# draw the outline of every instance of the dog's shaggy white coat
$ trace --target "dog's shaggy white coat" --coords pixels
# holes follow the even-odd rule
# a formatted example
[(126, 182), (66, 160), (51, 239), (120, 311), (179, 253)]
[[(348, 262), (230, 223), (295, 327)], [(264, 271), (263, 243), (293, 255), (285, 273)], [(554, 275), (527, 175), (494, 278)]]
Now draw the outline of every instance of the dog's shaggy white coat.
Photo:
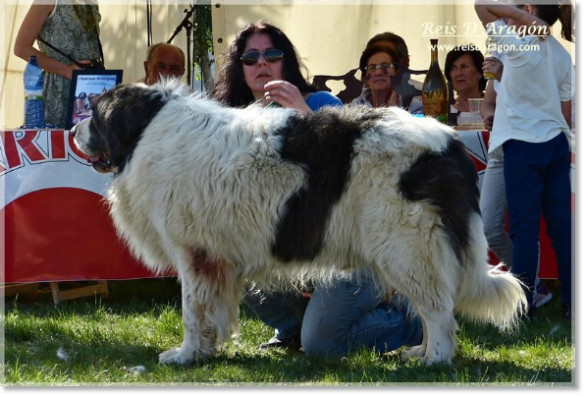
[[(274, 134), (287, 123), (294, 111), (253, 106), (245, 109), (225, 108), (212, 101), (189, 95), (174, 83), (141, 88), (149, 95), (160, 95), (166, 102), (143, 131), (123, 171), (117, 173), (110, 186), (107, 197), (116, 227), (137, 257), (153, 270), (175, 269), (180, 277), (185, 331), (183, 345), (160, 354), (160, 362), (185, 364), (215, 354), (221, 342), (228, 339), (237, 326), (239, 306), (245, 279), (260, 280), (279, 273), (293, 275), (371, 267), (388, 290), (394, 288), (407, 297), (424, 324), (423, 344), (410, 349), (405, 356), (418, 357), (424, 362), (450, 362), (455, 352), (457, 326), (453, 312), (503, 328), (512, 327), (527, 304), (523, 287), (513, 275), (487, 264), (487, 246), (480, 215), (476, 213), (469, 215), (469, 245), (462, 248), (461, 261), (450, 244), (437, 209), (426, 200), (414, 201), (404, 199), (398, 186), (400, 177), (423, 153), (444, 151), (454, 135), (452, 130), (430, 119), (417, 119), (400, 109), (379, 110), (380, 118), (355, 141), (349, 179), (343, 194), (333, 207), (327, 222), (321, 250), (312, 260), (282, 262), (271, 252), (286, 200), (306, 185), (307, 176), (303, 166), (282, 159), (283, 135)], [(97, 133), (105, 137), (114, 133), (86, 120), (75, 128), (75, 140), (80, 149), (89, 155), (96, 156), (110, 148), (96, 146)], [(99, 101), (94, 117), (106, 118), (125, 109), (110, 97)]]

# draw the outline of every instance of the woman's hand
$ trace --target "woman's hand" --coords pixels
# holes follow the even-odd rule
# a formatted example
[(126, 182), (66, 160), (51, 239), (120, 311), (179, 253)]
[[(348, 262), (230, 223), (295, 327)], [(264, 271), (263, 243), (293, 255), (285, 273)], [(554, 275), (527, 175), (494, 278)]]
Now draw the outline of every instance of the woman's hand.
[(487, 131), (492, 131), (494, 119), (494, 114), (490, 115), (486, 116), (488, 117), (483, 118), (483, 122), (484, 126)]
[(264, 86), (265, 92), (265, 100), (268, 102), (275, 102), (284, 107), (294, 109), (302, 113), (310, 113), (311, 109), (307, 105), (303, 96), (295, 85), (283, 80), (276, 80), (268, 83)]
[[(70, 81), (72, 78), (72, 74), (74, 70), (81, 70), (83, 69), (75, 64), (70, 64), (72, 65), (65, 65), (65, 70), (64, 77), (68, 78)], [(90, 64), (90, 61), (79, 61), (80, 64)]]
[(394, 90), (387, 102), (387, 107), (395, 106), (398, 107), (400, 106), (401, 97), (399, 93), (395, 91)]
[(503, 66), (502, 62), (498, 59), (494, 57), (488, 57), (484, 59), (483, 65), (482, 67), (483, 73), (489, 72), (494, 74), (496, 80), (500, 81), (502, 76)]

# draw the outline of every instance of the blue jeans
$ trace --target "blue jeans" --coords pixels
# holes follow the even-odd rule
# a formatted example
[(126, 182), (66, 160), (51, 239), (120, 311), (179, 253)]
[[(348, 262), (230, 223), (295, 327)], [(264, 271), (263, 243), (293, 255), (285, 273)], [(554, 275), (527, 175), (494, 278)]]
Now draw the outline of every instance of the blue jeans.
[(563, 304), (570, 304), (572, 300), (572, 256), (571, 252), (572, 234), (570, 172), (570, 158), (568, 142), (565, 134), (561, 133), (549, 141), (541, 143), (531, 143), (515, 140), (508, 140), (503, 146), (505, 158), (504, 169), (510, 223), (509, 234), (513, 243), (513, 257), (512, 270), (532, 291), (537, 271), (539, 244), (540, 218), (543, 213), (547, 226), (547, 231), (556, 254), (561, 300)]
[(506, 230), (507, 202), (504, 175), (504, 163), (501, 159), (494, 157), (490, 157), (484, 175), (480, 197), (480, 206), (484, 227), (484, 232), (490, 248), (501, 262), (503, 262), (510, 268), (512, 265), (512, 243)]
[(409, 315), (407, 301), (396, 294), (389, 300), (382, 303), (383, 295), (370, 277), (360, 274), (350, 278), (340, 278), (327, 285), (317, 281), (311, 299), (302, 298), (300, 294), (290, 293), (276, 293), (265, 296), (264, 302), (259, 302), (259, 296), (247, 294), (244, 301), (266, 324), (275, 328), (275, 336), (286, 339), (301, 331), (301, 343), (306, 354), (310, 356), (344, 356), (363, 347), (381, 352), (391, 351), (403, 346), (412, 346), (422, 343), (422, 327), (420, 319), (415, 315)]
[[(504, 163), (503, 159), (496, 157), (489, 157), (488, 163), (484, 175), (480, 197), (480, 206), (484, 227), (484, 232), (490, 248), (496, 256), (498, 260), (505, 263), (509, 269), (512, 267), (513, 246), (506, 228), (506, 221), (508, 209), (504, 173)], [(540, 258), (538, 256), (537, 271), (535, 286), (539, 285), (539, 275)]]

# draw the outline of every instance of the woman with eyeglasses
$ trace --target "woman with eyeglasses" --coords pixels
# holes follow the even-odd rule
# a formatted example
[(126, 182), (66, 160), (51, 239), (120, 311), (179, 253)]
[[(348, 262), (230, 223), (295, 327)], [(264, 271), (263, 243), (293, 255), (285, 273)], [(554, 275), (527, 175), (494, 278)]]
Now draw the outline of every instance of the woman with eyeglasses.
[[(302, 347), (308, 356), (342, 356), (364, 347), (382, 352), (390, 351), (403, 346), (412, 346), (420, 343), (422, 339), (421, 322), (417, 316), (408, 316), (406, 300), (394, 295), (386, 296), (369, 274), (357, 273), (350, 275), (336, 275), (331, 281), (313, 280), (313, 290), (303, 292), (298, 288), (283, 288), (266, 291), (256, 286), (248, 286), (243, 301), (265, 323), (275, 329), (274, 337), (261, 345), (261, 349), (276, 348), (289, 348), (297, 350)], [(300, 64), (294, 46), (280, 29), (265, 22), (249, 24), (239, 32), (229, 51), (213, 97), (230, 106), (241, 107), (257, 101), (271, 106), (275, 104), (303, 112), (315, 111), (324, 106), (341, 106), (339, 99), (327, 92), (318, 92), (302, 77)]]
[(400, 95), (392, 89), (392, 78), (396, 73), (399, 68), (399, 58), (396, 52), (388, 46), (383, 44), (375, 44), (366, 48), (362, 53), (359, 64), (362, 72), (362, 79), (367, 89), (363, 90), (362, 94), (351, 103), (358, 105), (365, 105), (369, 107), (400, 106)]
[(237, 37), (228, 50), (225, 63), (219, 74), (219, 78), (213, 94), (213, 98), (231, 107), (240, 107), (247, 106), (256, 101), (266, 104), (294, 109), (303, 113), (314, 111), (324, 106), (342, 106), (342, 102), (337, 97), (326, 91), (317, 91), (303, 76), (301, 70), (302, 66), (299, 60), (294, 46), (281, 30), (265, 22), (257, 22), (248, 25), (238, 33)]

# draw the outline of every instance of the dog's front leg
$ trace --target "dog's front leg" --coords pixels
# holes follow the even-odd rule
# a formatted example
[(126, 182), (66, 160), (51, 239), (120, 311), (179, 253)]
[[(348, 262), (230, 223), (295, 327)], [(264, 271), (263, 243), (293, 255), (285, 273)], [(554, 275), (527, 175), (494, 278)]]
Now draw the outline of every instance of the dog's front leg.
[(183, 342), (181, 347), (168, 350), (159, 355), (159, 362), (163, 364), (189, 364), (195, 360), (207, 358), (215, 354), (220, 344), (230, 337), (237, 325), (243, 282), (235, 277), (230, 266), (226, 262), (211, 260), (204, 254), (198, 252), (192, 261), (192, 266), (180, 271), (182, 290), (182, 312), (185, 329)]
[(187, 280), (184, 274), (181, 278), (182, 292), (182, 314), (184, 326), (184, 338), (181, 347), (177, 348), (173, 348), (164, 352), (159, 355), (159, 362), (162, 364), (177, 364), (184, 365), (193, 362), (197, 357), (202, 356), (200, 352), (200, 337), (203, 326), (203, 319), (197, 314), (202, 312), (201, 303), (196, 300), (195, 294), (191, 290), (194, 284), (193, 280)]
[(427, 347), (428, 333), (427, 328), (427, 324), (422, 318), (422, 331), (423, 335), (421, 344), (410, 348), (406, 351), (402, 353), (402, 360), (407, 361), (412, 358), (416, 358), (422, 361), (426, 353)]

